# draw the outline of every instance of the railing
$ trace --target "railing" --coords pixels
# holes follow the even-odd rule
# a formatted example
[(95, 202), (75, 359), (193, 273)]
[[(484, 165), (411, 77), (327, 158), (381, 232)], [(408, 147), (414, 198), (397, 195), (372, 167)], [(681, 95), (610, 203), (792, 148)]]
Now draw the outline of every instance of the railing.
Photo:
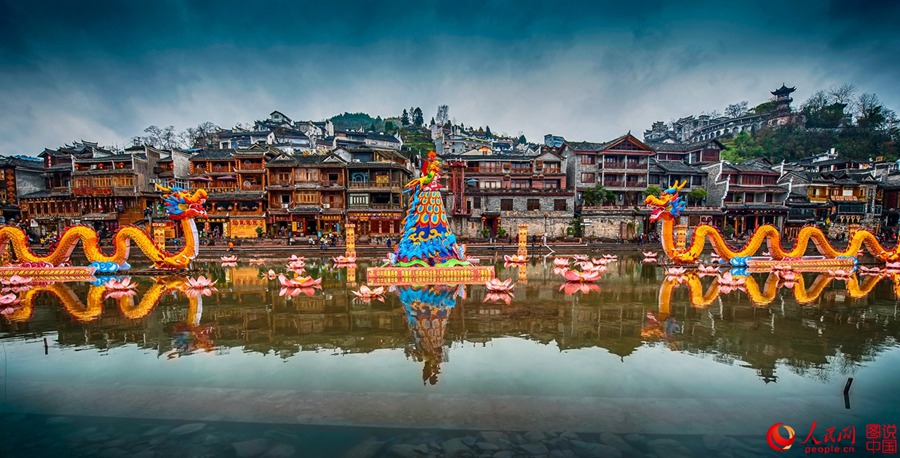
[(214, 215), (222, 215), (227, 214), (240, 216), (245, 215), (255, 216), (263, 214), (265, 212), (261, 207), (256, 210), (232, 210), (224, 209), (220, 210), (215, 208), (208, 211), (209, 214)]
[(343, 187), (344, 183), (341, 181), (322, 181), (321, 183), (320, 181), (320, 186), (325, 187)]
[(238, 171), (245, 170), (252, 170), (254, 171), (259, 170), (263, 170), (264, 166), (261, 164), (241, 164), (239, 163), (236, 168), (234, 169)]
[(616, 181), (604, 180), (603, 182), (603, 186), (606, 187), (623, 187), (625, 182), (621, 181)]
[(361, 188), (382, 188), (386, 189), (391, 188), (398, 188), (402, 185), (398, 182), (384, 182), (380, 183), (376, 182), (358, 182), (350, 181), (350, 188), (360, 189)]
[[(237, 188), (234, 186), (223, 187), (221, 186), (210, 186), (205, 188), (209, 192), (234, 192)], [(205, 186), (199, 185), (196, 187), (203, 187)]]
[(369, 203), (363, 204), (355, 203), (351, 203), (348, 208), (355, 209), (365, 209), (388, 210), (400, 210), (401, 206), (398, 204), (377, 204)]
[(242, 191), (259, 191), (264, 189), (261, 185), (257, 185), (253, 184), (255, 185), (242, 185), (241, 188)]
[[(213, 166), (210, 171), (213, 172), (219, 172), (217, 173), (226, 172), (233, 172), (235, 168), (228, 166)], [(198, 166), (198, 170), (204, 170), (204, 168)]]
[(645, 161), (639, 162), (603, 162), (603, 168), (607, 170), (639, 170), (646, 169), (649, 163)]
[(467, 173), (484, 174), (503, 174), (504, 172), (501, 167), (470, 167), (467, 169)]

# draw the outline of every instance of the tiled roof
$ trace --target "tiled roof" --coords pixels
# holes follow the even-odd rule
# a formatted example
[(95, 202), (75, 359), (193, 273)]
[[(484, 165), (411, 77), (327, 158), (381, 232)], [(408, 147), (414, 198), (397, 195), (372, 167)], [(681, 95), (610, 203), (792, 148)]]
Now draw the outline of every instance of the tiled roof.
[(234, 149), (207, 149), (198, 153), (190, 158), (190, 160), (198, 160), (221, 159), (232, 159), (234, 154)]

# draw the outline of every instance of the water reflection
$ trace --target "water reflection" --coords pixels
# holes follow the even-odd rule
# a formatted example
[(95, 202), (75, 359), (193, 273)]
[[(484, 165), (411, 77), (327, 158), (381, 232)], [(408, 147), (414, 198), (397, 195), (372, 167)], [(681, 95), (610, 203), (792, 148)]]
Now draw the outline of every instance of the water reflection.
[(438, 377), (441, 363), (447, 361), (447, 354), (444, 349), (444, 337), (451, 311), (456, 304), (456, 298), (465, 299), (465, 285), (451, 286), (398, 287), (397, 291), (405, 313), (406, 319), (412, 333), (413, 341), (411, 345), (406, 348), (407, 357), (424, 364), (422, 374), (423, 383), (434, 385), (438, 382)]
[(900, 282), (893, 276), (848, 277), (837, 279), (819, 274), (800, 274), (788, 280), (773, 273), (746, 276), (744, 286), (728, 289), (719, 275), (702, 277), (692, 272), (665, 280), (665, 270), (625, 256), (610, 265), (597, 283), (569, 283), (553, 272), (553, 265), (536, 260), (508, 269), (496, 264), (500, 278), (516, 280), (515, 296), (490, 292), (482, 285), (396, 288), (384, 295), (383, 300), (357, 301), (351, 292), (364, 284), (364, 269), (331, 269), (314, 260), (305, 263), (305, 275), (320, 281), (321, 288), (299, 294), (283, 294), (279, 279), (268, 276), (269, 271), (284, 272), (283, 266), (210, 266), (208, 272), (215, 289), (188, 289), (185, 277), (131, 278), (138, 283), (137, 295), (112, 296), (102, 284), (46, 284), (15, 293), (20, 302), (0, 322), (4, 339), (56, 334), (58, 346), (106, 348), (135, 344), (171, 359), (196, 355), (226, 355), (231, 348), (289, 359), (298, 352), (326, 350), (332, 354), (366, 353), (381, 349), (402, 349), (410, 359), (422, 364), (422, 382), (434, 386), (448, 361), (447, 349), (458, 343), (484, 343), (505, 336), (554, 345), (561, 350), (599, 347), (626, 360), (639, 348), (660, 345), (677, 352), (709, 357), (724, 364), (751, 367), (763, 381), (776, 381), (778, 367), (824, 379), (834, 372), (847, 373), (895, 344), (899, 336), (895, 289)]

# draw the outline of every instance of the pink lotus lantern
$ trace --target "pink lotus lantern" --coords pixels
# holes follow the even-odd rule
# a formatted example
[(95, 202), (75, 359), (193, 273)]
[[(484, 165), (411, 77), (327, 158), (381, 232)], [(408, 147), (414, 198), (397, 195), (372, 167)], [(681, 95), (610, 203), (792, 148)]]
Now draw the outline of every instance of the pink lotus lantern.
[(780, 279), (785, 287), (789, 288), (793, 288), (797, 281), (800, 274), (792, 270), (783, 270), (777, 273), (777, 274)]
[(667, 279), (681, 277), (685, 275), (687, 269), (683, 267), (671, 267), (666, 269), (665, 273)]
[(238, 259), (237, 256), (233, 255), (228, 255), (220, 257), (221, 262), (226, 263), (236, 263)]
[(122, 291), (131, 290), (135, 289), (137, 285), (131, 282), (131, 277), (125, 277), (122, 281), (112, 278), (107, 281), (103, 285), (107, 290), (114, 291)]
[(286, 288), (298, 288), (321, 287), (322, 278), (316, 279), (306, 276), (289, 279), (281, 273), (277, 278), (282, 286)]
[(266, 278), (270, 280), (273, 280), (278, 278), (278, 275), (274, 270), (270, 269), (265, 275)]
[(725, 272), (717, 281), (719, 288), (719, 292), (726, 294), (732, 291), (739, 289), (745, 289), (746, 279), (742, 277), (733, 277), (730, 272)]
[(263, 259), (251, 259), (248, 261), (250, 265), (263, 265), (265, 262), (265, 260)]
[(559, 290), (562, 291), (567, 295), (571, 295), (577, 293), (587, 294), (593, 292), (600, 292), (600, 287), (593, 283), (586, 283), (566, 282), (560, 286)]
[(201, 275), (200, 277), (194, 278), (188, 277), (185, 281), (186, 288), (184, 292), (188, 297), (195, 298), (202, 296), (211, 296), (213, 292), (218, 291), (215, 287), (216, 282)]
[(881, 275), (885, 273), (885, 270), (875, 267), (870, 268), (865, 266), (859, 266), (858, 269), (860, 274), (864, 275), (875, 276)]
[(885, 270), (888, 271), (896, 272), (900, 271), (900, 261), (896, 261), (898, 262), (887, 262), (885, 265)]
[(492, 279), (486, 282), (485, 285), (487, 291), (491, 292), (504, 293), (508, 293), (512, 291), (515, 285), (513, 284), (511, 279), (509, 279), (502, 281), (496, 278), (492, 278)]
[(617, 257), (616, 255), (606, 254), (602, 256), (604, 257), (603, 258), (610, 262), (615, 261), (617, 261)]
[(706, 266), (701, 264), (699, 265), (698, 266), (698, 272), (699, 272), (701, 276), (712, 275), (717, 275), (719, 272), (719, 268), (715, 266)]
[(840, 279), (844, 279), (848, 278), (854, 274), (852, 270), (837, 269), (831, 270), (827, 270), (827, 274), (832, 277)]
[(361, 285), (359, 291), (351, 291), (357, 298), (367, 303), (372, 300), (379, 300), (384, 303), (384, 296), (385, 290), (383, 287), (379, 287), (372, 289), (365, 285)]
[(602, 258), (592, 258), (591, 261), (594, 265), (602, 266), (606, 266), (607, 265), (609, 261), (607, 259), (600, 257)]
[(305, 287), (301, 288), (295, 287), (288, 288), (286, 287), (282, 287), (279, 292), (279, 296), (291, 298), (296, 297), (302, 294), (308, 296), (313, 296), (316, 292), (316, 288), (310, 287)]
[(658, 254), (658, 252), (649, 251), (647, 252), (642, 252), (645, 258), (656, 258)]
[(480, 264), (480, 259), (476, 257), (472, 256), (467, 256), (465, 260), (471, 264)]
[(573, 257), (574, 261), (579, 262), (581, 262), (588, 261), (589, 257), (586, 255), (574, 255)]
[(351, 256), (349, 257), (341, 255), (339, 256), (331, 258), (336, 266), (355, 264), (356, 262), (356, 257)]
[(567, 258), (566, 258), (559, 257), (554, 259), (554, 266), (559, 267), (568, 267), (569, 263), (569, 259)]
[(588, 283), (596, 281), (601, 277), (601, 272), (595, 270), (587, 271), (580, 272), (575, 270), (570, 269), (566, 269), (561, 273), (568, 282), (584, 283)]
[(0, 278), (0, 282), (5, 286), (18, 287), (31, 285), (33, 282), (33, 278), (29, 277), (24, 277), (17, 275), (13, 275), (7, 278)]
[(483, 299), (483, 303), (492, 302), (502, 302), (508, 306), (511, 302), (512, 298), (514, 298), (514, 294), (507, 292), (488, 292)]
[(527, 262), (527, 260), (525, 256), (521, 255), (504, 255), (504, 259), (505, 263), (512, 264), (523, 264)]
[(4, 315), (4, 316), (12, 314), (19, 308), (15, 306), (21, 301), (15, 294), (10, 293), (8, 294), (0, 295), (0, 315)]

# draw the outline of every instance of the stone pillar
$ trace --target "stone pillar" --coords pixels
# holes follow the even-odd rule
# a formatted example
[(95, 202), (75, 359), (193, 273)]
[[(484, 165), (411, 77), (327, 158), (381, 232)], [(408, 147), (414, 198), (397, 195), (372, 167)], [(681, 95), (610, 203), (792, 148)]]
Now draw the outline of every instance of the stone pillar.
[(518, 226), (518, 248), (517, 255), (523, 256), (527, 256), (527, 239), (528, 237), (527, 224), (521, 222)]
[(356, 258), (355, 240), (356, 242), (355, 228), (355, 224), (351, 223), (347, 223), (345, 228), (345, 232), (346, 248), (345, 257), (350, 258)]
[(677, 249), (684, 250), (686, 246), (686, 239), (687, 225), (683, 224), (678, 224), (675, 228), (675, 237), (676, 235), (675, 245)]

